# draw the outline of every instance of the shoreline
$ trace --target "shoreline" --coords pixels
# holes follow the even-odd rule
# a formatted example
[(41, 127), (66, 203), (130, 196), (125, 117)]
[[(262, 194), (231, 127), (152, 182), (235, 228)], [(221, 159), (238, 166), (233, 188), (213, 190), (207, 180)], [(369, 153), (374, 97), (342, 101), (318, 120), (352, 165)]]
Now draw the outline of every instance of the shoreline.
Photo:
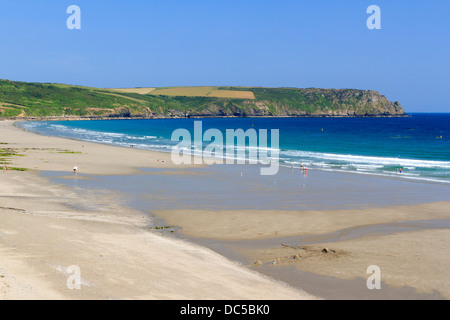
[[(165, 156), (154, 152), (134, 150), (75, 141), (59, 138), (47, 138), (1, 123), (2, 140), (25, 155), (9, 160), (15, 165), (30, 168), (29, 172), (9, 171), (0, 173), (3, 182), (0, 186), (0, 251), (2, 258), (0, 266), (0, 295), (1, 299), (179, 299), (264, 299), (318, 299), (303, 291), (243, 267), (210, 250), (188, 242), (161, 236), (145, 230), (149, 223), (149, 218), (137, 211), (123, 206), (118, 195), (110, 191), (90, 193), (86, 190), (61, 187), (40, 176), (39, 171), (57, 168), (72, 175), (73, 156), (79, 158), (77, 162), (82, 172), (101, 174), (127, 174), (139, 171), (138, 167), (144, 163), (148, 166), (158, 167), (162, 164), (148, 160), (149, 155), (161, 158)], [(81, 273), (81, 290), (70, 290), (67, 285), (68, 266), (79, 266)], [(57, 153), (58, 149), (83, 150), (82, 154)], [(132, 164), (124, 162), (125, 154)]]
[[(42, 150), (28, 150), (25, 157), (18, 157), (15, 161), (22, 165), (26, 163), (26, 158), (33, 157), (31, 169), (66, 172), (74, 180), (73, 173), (69, 173), (72, 167), (73, 158), (77, 158), (81, 172), (90, 175), (120, 175), (125, 176), (141, 172), (139, 168), (149, 167), (158, 170), (172, 168), (168, 161), (163, 165), (154, 160), (163, 157), (163, 153), (143, 150), (112, 146), (53, 137), (48, 138), (15, 127), (15, 140), (18, 136), (37, 147), (41, 147)], [(385, 247), (386, 253), (395, 250), (396, 246), (392, 247), (392, 241), (402, 243), (401, 247), (404, 252), (400, 251), (396, 253), (406, 265), (411, 259), (411, 253), (406, 253), (412, 240), (420, 249), (424, 246), (416, 240), (423, 238), (430, 242), (439, 242), (438, 248), (430, 247), (424, 248), (422, 255), (430, 254), (429, 261), (439, 262), (440, 257), (439, 252), (446, 249), (447, 244), (439, 241), (444, 238), (449, 230), (443, 230), (437, 237), (428, 231), (424, 230), (416, 232), (406, 232), (401, 235), (393, 235), (395, 240), (385, 236), (365, 237), (355, 240), (341, 241), (330, 243), (320, 243), (320, 247), (327, 244), (337, 252), (343, 251), (352, 253), (348, 255), (342, 255), (334, 256), (338, 259), (325, 259), (321, 256), (306, 258), (307, 263), (302, 259), (301, 268), (289, 276), (290, 272), (285, 271), (292, 267), (299, 267), (298, 263), (294, 265), (290, 261), (286, 264), (281, 263), (267, 269), (256, 266), (248, 266), (246, 270), (258, 271), (258, 274), (266, 274), (289, 283), (289, 279), (293, 280), (299, 275), (297, 271), (306, 272), (313, 272), (321, 277), (330, 277), (334, 279), (347, 279), (355, 276), (361, 278), (367, 277), (364, 268), (357, 270), (349, 270), (347, 264), (366, 264), (363, 250), (368, 250), (372, 247)], [(206, 215), (196, 217), (196, 222), (201, 224), (196, 226), (196, 230), (204, 230), (218, 237), (221, 233), (230, 235), (230, 230), (234, 231), (238, 240), (243, 236), (240, 230), (235, 228), (230, 229), (224, 228), (219, 233), (213, 227), (215, 223), (223, 226), (223, 222), (232, 222), (231, 227), (235, 226), (237, 221), (233, 219), (233, 214), (237, 214), (237, 211), (223, 212), (214, 212), (216, 220), (211, 222), (211, 211)], [(287, 212), (286, 217), (281, 218), (280, 213), (275, 211), (264, 215), (262, 211), (256, 210), (253, 215), (246, 212), (240, 215), (240, 219), (245, 219), (236, 225), (243, 228), (247, 228), (247, 233), (254, 234), (258, 232), (254, 227), (258, 225), (271, 225), (263, 216), (278, 220), (280, 224), (288, 226), (292, 224), (292, 211)], [(243, 247), (232, 249), (237, 253), (246, 257), (251, 260), (276, 258), (285, 255), (290, 249), (284, 247), (280, 244), (275, 246), (271, 244), (260, 250), (256, 250)], [(307, 216), (301, 217), (296, 214), (300, 228), (297, 234), (301, 235), (305, 233), (303, 226), (319, 226), (329, 219), (330, 232), (336, 229), (335, 222), (337, 221), (333, 211), (322, 210), (313, 214), (306, 220)], [(395, 216), (390, 220), (408, 221), (405, 217), (409, 216), (409, 209), (415, 210), (417, 216), (428, 213), (437, 215), (440, 219), (449, 218), (446, 209), (447, 202), (425, 212), (419, 212), (424, 209), (419, 206), (411, 206), (404, 210), (402, 214)], [(360, 219), (356, 221), (354, 215), (343, 212), (341, 216), (347, 221), (352, 222), (354, 226), (367, 224), (370, 213), (367, 209), (362, 209), (359, 213)], [(387, 264), (392, 275), (388, 279), (388, 287), (396, 283), (401, 286), (407, 282), (402, 275), (403, 269), (396, 270)], [(435, 287), (437, 277), (448, 276), (440, 271), (424, 278), (429, 284), (419, 283), (419, 292), (428, 292), (430, 285)], [(171, 214), (179, 214), (172, 217), (173, 221), (183, 227), (184, 232), (190, 228), (188, 224), (195, 221), (183, 216), (183, 211), (171, 211)], [(73, 151), (80, 150), (81, 154), (60, 154), (54, 151), (59, 148), (69, 148)], [(444, 286), (438, 290), (448, 299), (450, 289)], [(209, 238), (207, 234), (199, 237), (200, 241), (207, 242)], [(393, 263), (383, 255), (377, 259), (384, 259), (385, 263)], [(407, 296), (413, 298), (419, 296), (407, 291)], [(302, 287), (301, 283), (294, 281), (297, 289)], [(181, 170), (176, 170), (174, 177), (178, 178)], [(367, 292), (367, 288), (359, 287), (359, 291)], [(116, 203), (120, 195), (113, 197)], [(26, 146), (19, 142), (18, 147)], [(440, 262), (439, 265), (445, 266), (445, 262)], [(315, 298), (306, 294), (306, 298)], [(182, 168), (175, 166), (180, 169), (188, 169), (188, 167)], [(107, 190), (106, 197), (111, 192)], [(314, 290), (314, 285), (308, 284)], [(314, 296), (320, 296), (320, 291)], [(126, 158), (130, 162), (123, 162)], [(196, 213), (203, 213), (198, 209)], [(26, 175), (30, 173), (26, 172), (21, 174)], [(306, 284), (309, 278), (304, 279)], [(318, 233), (324, 233), (323, 229)], [(85, 166), (82, 161), (89, 165)], [(96, 206), (97, 210), (102, 207)], [(8, 235), (7, 231), (2, 234)], [(33, 139), (32, 136), (40, 138)], [(424, 265), (423, 260), (420, 266)], [(19, 130), (23, 134), (18, 134)], [(45, 158), (41, 158), (45, 153)]]
[(220, 118), (394, 118), (409, 117), (411, 114), (405, 113), (406, 114), (390, 115), (386, 114), (350, 115), (332, 115), (324, 114), (292, 115), (240, 115), (234, 116), (226, 115), (228, 116), (217, 115), (211, 116), (205, 115), (177, 116), (179, 115), (169, 116), (160, 115), (156, 116), (132, 116), (128, 117), (112, 116), (57, 116), (35, 117), (32, 116), (28, 117), (17, 117), (1, 118), (0, 121), (73, 121), (106, 120), (146, 120), (153, 119), (151, 120), (164, 119), (183, 119)]
[[(317, 170), (327, 172), (336, 172), (349, 173), (374, 177), (382, 177), (388, 179), (401, 180), (405, 180), (413, 182), (419, 182), (437, 184), (446, 185), (450, 185), (450, 181), (443, 180), (436, 178), (417, 175), (419, 176), (396, 173), (396, 176), (394, 173), (390, 174), (385, 171), (382, 172), (384, 173), (376, 172), (355, 171), (335, 168), (332, 169), (324, 167), (314, 167), (308, 169), (313, 170)], [(147, 118), (121, 118), (89, 119), (71, 119), (74, 121), (80, 120), (87, 121), (91, 120), (95, 121), (106, 120), (148, 120), (181, 119), (188, 119), (186, 118)], [(77, 139), (77, 138), (54, 135), (52, 137), (92, 143), (110, 146), (126, 148), (124, 145), (116, 144), (115, 142), (107, 143), (97, 141)], [(170, 154), (170, 151), (163, 150), (159, 150), (156, 148), (142, 148), (136, 145), (136, 149), (154, 152), (161, 154)], [(17, 120), (8, 120), (10, 121), (14, 121), (14, 126), (22, 130), (28, 130), (16, 124), (18, 123), (32, 120), (15, 121)], [(291, 162), (279, 163), (279, 167), (287, 167), (291, 168)], [(54, 119), (54, 121), (70, 121), (70, 119), (58, 119)], [(46, 135), (37, 132), (30, 131), (32, 133), (44, 136)], [(45, 119), (40, 120), (38, 119), (34, 121), (52, 121)], [(240, 118), (238, 117), (218, 117), (221, 118)], [(293, 169), (299, 169), (301, 168), (294, 165)], [(192, 158), (198, 157), (197, 155), (193, 155)], [(413, 160), (408, 158), (405, 160)], [(264, 118), (263, 116), (258, 118)]]

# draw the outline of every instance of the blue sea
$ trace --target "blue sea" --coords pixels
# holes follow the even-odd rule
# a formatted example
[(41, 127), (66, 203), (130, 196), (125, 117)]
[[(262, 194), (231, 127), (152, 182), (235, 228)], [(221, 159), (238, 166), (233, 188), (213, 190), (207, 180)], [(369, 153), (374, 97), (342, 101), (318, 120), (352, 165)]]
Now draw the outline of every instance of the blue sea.
[[(289, 167), (302, 165), (312, 169), (327, 170), (396, 177), (404, 179), (423, 180), (450, 184), (450, 114), (423, 114), (415, 113), (408, 117), (390, 118), (226, 118), (127, 120), (57, 121), (28, 121), (17, 124), (22, 128), (45, 135), (65, 137), (80, 140), (115, 145), (168, 152), (176, 148), (180, 141), (171, 141), (172, 133), (177, 129), (187, 129), (194, 138), (194, 121), (201, 121), (203, 132), (209, 129), (219, 129), (225, 138), (227, 129), (256, 129), (268, 129), (268, 144), (264, 149), (279, 151), (280, 165)], [(211, 142), (203, 142), (202, 146), (193, 141), (188, 151), (196, 154), (203, 148), (207, 147)], [(270, 146), (271, 137), (270, 130), (279, 129), (279, 146)], [(249, 146), (247, 140), (247, 145), (236, 145), (235, 149), (244, 148), (250, 154), (249, 149), (259, 146)], [(224, 150), (224, 157), (232, 156)]]

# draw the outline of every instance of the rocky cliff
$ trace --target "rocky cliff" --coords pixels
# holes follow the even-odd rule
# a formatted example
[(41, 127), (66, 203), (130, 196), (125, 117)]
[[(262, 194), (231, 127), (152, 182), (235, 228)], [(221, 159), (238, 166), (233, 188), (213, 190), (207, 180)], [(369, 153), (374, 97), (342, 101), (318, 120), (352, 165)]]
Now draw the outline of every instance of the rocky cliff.
[(405, 112), (398, 101), (394, 102), (390, 101), (378, 92), (370, 90), (366, 91), (353, 89), (324, 89), (268, 88), (245, 88), (255, 93), (255, 100), (231, 101), (220, 105), (213, 103), (202, 110), (189, 112), (190, 116), (278, 116), (295, 117), (306, 116), (347, 117), (378, 116), (404, 116)]

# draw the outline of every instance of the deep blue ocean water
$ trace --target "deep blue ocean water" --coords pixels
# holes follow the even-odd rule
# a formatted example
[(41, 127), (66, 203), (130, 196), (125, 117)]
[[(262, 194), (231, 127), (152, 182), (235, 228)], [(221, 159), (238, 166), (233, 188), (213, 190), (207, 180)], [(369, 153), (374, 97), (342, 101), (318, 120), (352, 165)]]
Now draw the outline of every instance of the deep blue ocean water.
[[(177, 129), (187, 129), (194, 138), (194, 121), (201, 121), (203, 132), (212, 128), (220, 130), (225, 138), (227, 129), (256, 129), (267, 129), (269, 146), (271, 140), (270, 129), (279, 129), (279, 151), (280, 165), (299, 167), (300, 165), (323, 170), (349, 171), (354, 173), (393, 176), (404, 178), (450, 183), (450, 114), (412, 114), (408, 117), (394, 118), (228, 118), (182, 119), (126, 120), (68, 121), (31, 121), (18, 123), (22, 128), (45, 135), (58, 136), (94, 142), (146, 149), (170, 152), (180, 141), (171, 141), (172, 132)], [(188, 149), (195, 154), (200, 150), (194, 144)], [(243, 148), (249, 151), (249, 146), (237, 145), (236, 149)], [(204, 141), (203, 148), (210, 145), (210, 141)]]

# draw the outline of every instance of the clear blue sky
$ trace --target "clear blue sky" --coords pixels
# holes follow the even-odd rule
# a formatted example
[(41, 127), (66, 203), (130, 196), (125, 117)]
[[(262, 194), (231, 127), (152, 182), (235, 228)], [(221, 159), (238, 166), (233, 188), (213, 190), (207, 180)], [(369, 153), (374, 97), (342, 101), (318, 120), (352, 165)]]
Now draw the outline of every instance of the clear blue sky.
[[(392, 101), (399, 100), (407, 112), (450, 112), (450, 0), (419, 1), (415, 0), (310, 0), (228, 0), (224, 1), (202, 0), (130, 0), (126, 1), (104, 0), (0, 0), (0, 78), (36, 82), (53, 82), (101, 87), (236, 85), (244, 86), (350, 88), (378, 90)], [(74, 4), (81, 8), (81, 30), (70, 30), (66, 27), (67, 7)], [(367, 7), (374, 4), (381, 8), (381, 30), (370, 30), (366, 27)]]

